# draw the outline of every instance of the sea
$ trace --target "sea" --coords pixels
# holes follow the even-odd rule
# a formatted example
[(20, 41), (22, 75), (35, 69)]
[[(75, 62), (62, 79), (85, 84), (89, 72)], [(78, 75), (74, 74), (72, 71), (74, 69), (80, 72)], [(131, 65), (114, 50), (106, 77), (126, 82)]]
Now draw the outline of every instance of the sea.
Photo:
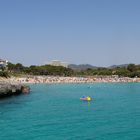
[[(30, 85), (31, 89), (31, 94), (23, 94), (18, 96), (14, 96), (2, 99), (0, 99), (0, 140), (140, 140), (140, 83), (95, 83), (91, 84), (42, 84)], [(83, 96), (90, 96), (93, 100), (89, 102), (79, 100)]]

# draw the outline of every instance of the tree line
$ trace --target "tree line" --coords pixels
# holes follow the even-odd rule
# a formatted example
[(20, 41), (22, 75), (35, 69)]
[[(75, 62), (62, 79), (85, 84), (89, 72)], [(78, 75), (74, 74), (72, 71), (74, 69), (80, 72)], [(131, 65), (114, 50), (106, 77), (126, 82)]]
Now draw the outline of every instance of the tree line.
[(14, 64), (10, 63), (8, 65), (8, 71), (11, 73), (23, 74), (38, 75), (49, 75), (58, 76), (56, 75), (61, 76), (71, 76), (73, 74), (73, 70), (69, 68), (67, 68), (60, 66), (43, 65), (40, 66), (32, 65), (28, 67), (23, 66), (21, 63)]
[(140, 77), (140, 65), (130, 64), (127, 66), (122, 67), (108, 68), (95, 68), (91, 69), (91, 68), (84, 70), (79, 71), (73, 70), (69, 68), (61, 67), (63, 66), (58, 66), (44, 65), (40, 66), (32, 65), (28, 67), (24, 66), (20, 63), (15, 64), (11, 63), (9, 63), (7, 67), (8, 67), (8, 73), (13, 74), (21, 74), (38, 75), (45, 75), (62, 76), (91, 76), (100, 75), (104, 76), (117, 75), (121, 77), (132, 77), (130, 78), (136, 77)]

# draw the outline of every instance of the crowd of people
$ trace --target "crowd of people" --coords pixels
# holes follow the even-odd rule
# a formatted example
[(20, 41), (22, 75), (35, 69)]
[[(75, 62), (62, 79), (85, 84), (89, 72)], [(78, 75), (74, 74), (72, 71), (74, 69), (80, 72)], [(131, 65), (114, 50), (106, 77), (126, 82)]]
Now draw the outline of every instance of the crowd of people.
[(22, 83), (31, 83), (35, 84), (40, 83), (49, 83), (47, 84), (54, 83), (88, 83), (103, 82), (140, 82), (140, 78), (134, 78), (124, 77), (112, 76), (96, 77), (69, 77), (53, 76), (26, 76), (24, 77), (13, 77), (12, 76), (11, 81)]

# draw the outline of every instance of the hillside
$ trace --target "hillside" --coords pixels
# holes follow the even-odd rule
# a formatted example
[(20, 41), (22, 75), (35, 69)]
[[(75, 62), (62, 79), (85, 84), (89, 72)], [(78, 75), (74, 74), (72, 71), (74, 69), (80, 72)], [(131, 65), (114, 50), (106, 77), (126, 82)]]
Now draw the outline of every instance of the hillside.
[(82, 64), (78, 65), (74, 64), (70, 64), (68, 67), (73, 70), (77, 70), (78, 71), (82, 70), (93, 69), (97, 68), (98, 67), (87, 64)]

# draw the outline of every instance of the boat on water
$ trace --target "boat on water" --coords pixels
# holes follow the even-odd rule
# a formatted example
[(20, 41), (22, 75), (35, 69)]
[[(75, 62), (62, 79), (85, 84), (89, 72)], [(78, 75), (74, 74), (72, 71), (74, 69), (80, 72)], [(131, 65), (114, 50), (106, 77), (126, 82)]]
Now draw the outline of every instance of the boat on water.
[(91, 101), (93, 99), (89, 96), (85, 97), (81, 97), (80, 100), (87, 101)]

